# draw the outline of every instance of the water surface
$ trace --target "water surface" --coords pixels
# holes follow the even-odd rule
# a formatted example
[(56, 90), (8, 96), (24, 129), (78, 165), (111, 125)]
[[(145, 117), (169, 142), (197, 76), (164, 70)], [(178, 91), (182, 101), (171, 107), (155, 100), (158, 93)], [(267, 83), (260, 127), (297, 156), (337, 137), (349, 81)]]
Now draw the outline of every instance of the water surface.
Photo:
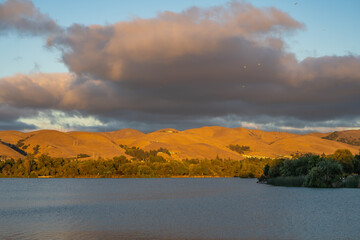
[(318, 189), (277, 187), (259, 184), (253, 179), (223, 178), (181, 178), (179, 179), (0, 179), (0, 239), (122, 239), (358, 239), (360, 235), (360, 191), (356, 189)]

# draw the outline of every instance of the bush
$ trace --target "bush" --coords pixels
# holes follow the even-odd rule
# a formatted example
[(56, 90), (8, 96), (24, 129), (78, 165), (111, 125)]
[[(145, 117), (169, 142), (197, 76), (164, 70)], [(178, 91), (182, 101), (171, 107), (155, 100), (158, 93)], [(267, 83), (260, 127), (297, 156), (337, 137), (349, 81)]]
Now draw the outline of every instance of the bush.
[(354, 168), (353, 172), (357, 174), (360, 174), (360, 155), (356, 155), (354, 158), (353, 162), (353, 166)]
[(358, 175), (354, 175), (352, 176), (348, 176), (346, 179), (345, 184), (344, 182), (344, 187), (349, 188), (359, 188), (360, 186), (360, 176)]
[(250, 150), (250, 147), (248, 146), (241, 146), (237, 144), (235, 145), (230, 144), (232, 145), (230, 145), (227, 147), (233, 151), (240, 153), (238, 154), (243, 154), (245, 152)]
[(81, 153), (82, 154), (78, 154), (77, 157), (78, 158), (86, 158), (90, 157), (90, 155)]
[(33, 172), (30, 173), (29, 177), (32, 178), (38, 178), (38, 174), (37, 173), (33, 171)]
[(285, 177), (281, 177), (271, 178), (267, 180), (267, 183), (271, 185), (278, 186), (295, 187), (299, 187), (303, 186), (305, 179), (305, 177), (303, 176), (287, 176)]
[(282, 159), (278, 159), (276, 160), (271, 164), (268, 174), (270, 178), (280, 177), (281, 175), (281, 169), (283, 165), (284, 160)]
[(334, 185), (338, 186), (337, 185), (341, 184), (341, 178), (343, 174), (343, 170), (341, 164), (335, 161), (329, 160), (324, 160), (317, 164), (317, 166), (313, 167), (309, 172), (305, 179), (304, 186), (309, 187), (333, 187)]
[[(348, 187), (360, 187), (360, 155), (353, 156), (349, 150), (345, 149), (339, 149), (333, 154), (326, 156), (324, 154), (320, 156), (309, 153), (302, 155), (298, 154), (291, 159), (278, 159), (269, 161), (269, 165), (265, 165), (262, 176), (260, 173), (259, 182), (275, 185), (292, 186), (299, 186), (303, 178), (303, 186), (310, 187), (339, 187), (343, 186)], [(354, 174), (348, 177), (343, 184), (343, 177), (350, 174)], [(295, 177), (301, 177), (298, 179)]]

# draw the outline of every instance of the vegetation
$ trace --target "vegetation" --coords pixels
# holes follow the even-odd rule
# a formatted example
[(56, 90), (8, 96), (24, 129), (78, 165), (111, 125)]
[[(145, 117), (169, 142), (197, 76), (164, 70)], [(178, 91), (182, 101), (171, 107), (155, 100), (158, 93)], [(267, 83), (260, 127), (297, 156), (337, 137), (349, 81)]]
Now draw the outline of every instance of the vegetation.
[(86, 154), (79, 154), (78, 153), (77, 158), (87, 158), (91, 156), (87, 154)]
[(351, 175), (353, 176), (348, 176), (346, 179), (345, 184), (344, 182), (344, 187), (349, 188), (359, 188), (360, 186), (360, 176), (358, 175)]
[(299, 187), (303, 186), (304, 180), (304, 176), (291, 176), (287, 177), (280, 177), (268, 179), (268, 184), (270, 184), (276, 186), (282, 186), (295, 187)]
[(0, 144), (3, 144), (11, 148), (15, 151), (19, 153), (24, 156), (28, 155), (27, 154), (24, 150), (21, 149), (16, 145), (9, 143), (5, 142), (0, 139)]
[(130, 148), (125, 145), (121, 145), (119, 146), (126, 150), (125, 151), (126, 154), (131, 156), (134, 157), (134, 160), (146, 161), (153, 162), (166, 162), (166, 159), (163, 157), (158, 155), (158, 153), (164, 153), (168, 155), (168, 156), (172, 156), (171, 155), (168, 149), (162, 148), (157, 149), (159, 150), (154, 150), (146, 151), (137, 147), (132, 147)]
[(107, 160), (102, 159), (94, 160), (90, 159), (84, 160), (78, 160), (89, 155), (84, 154), (80, 154), (74, 159), (53, 158), (44, 154), (37, 157), (33, 154), (29, 154), (22, 160), (6, 159), (0, 160), (0, 177), (98, 177), (243, 177), (247, 178), (260, 176), (265, 166), (274, 160), (268, 159), (250, 159), (240, 160), (222, 159), (218, 157), (214, 159), (187, 159), (180, 161), (166, 159), (162, 156), (158, 156), (158, 152), (170, 156), (170, 152), (166, 149), (161, 148), (156, 150), (145, 151), (135, 147), (122, 146), (132, 158), (128, 159), (124, 156), (115, 157)]
[(321, 137), (324, 139), (336, 141), (352, 145), (356, 146), (360, 146), (360, 138), (352, 137), (351, 136), (345, 137), (339, 137), (339, 133), (338, 132), (334, 132), (328, 135), (329, 136)]
[[(290, 159), (267, 159), (249, 158), (242, 160), (223, 159), (218, 157), (214, 159), (185, 159), (181, 161), (172, 160), (170, 150), (162, 148), (155, 150), (146, 151), (137, 147), (129, 147), (125, 145), (121, 145), (130, 159), (125, 156), (119, 156), (112, 159), (92, 159), (86, 154), (78, 154), (74, 159), (54, 158), (44, 154), (38, 155), (38, 145), (33, 148), (33, 153), (28, 153), (24, 159), (14, 159), (0, 158), (0, 177), (241, 177), (246, 178), (259, 177), (258, 181), (278, 186), (334, 187), (360, 187), (360, 155), (354, 156), (349, 150), (343, 149), (338, 150), (333, 154), (327, 156), (310, 154), (297, 155)], [(245, 146), (233, 145), (234, 149), (245, 151), (249, 149)]]
[(332, 140), (336, 140), (339, 136), (338, 132), (334, 131), (336, 132), (334, 132), (324, 137), (322, 137), (323, 139)]
[(263, 171), (263, 175), (259, 178), (259, 182), (262, 182), (279, 186), (294, 186), (317, 187), (338, 187), (342, 186), (347, 187), (359, 187), (359, 176), (354, 174), (360, 174), (360, 156), (358, 155), (354, 156), (348, 149), (339, 149), (333, 154), (327, 156), (323, 155), (322, 156), (311, 154), (306, 154), (294, 157), (294, 159), (280, 159), (273, 161), (271, 165), (266, 165)]
[(246, 153), (245, 152), (250, 150), (250, 147), (248, 146), (241, 146), (237, 144), (235, 145), (230, 144), (230, 145), (227, 147), (233, 151), (238, 152), (240, 154)]
[(40, 147), (41, 146), (37, 145), (33, 148), (33, 151), (34, 149), (33, 154), (36, 155), (39, 153), (39, 149)]

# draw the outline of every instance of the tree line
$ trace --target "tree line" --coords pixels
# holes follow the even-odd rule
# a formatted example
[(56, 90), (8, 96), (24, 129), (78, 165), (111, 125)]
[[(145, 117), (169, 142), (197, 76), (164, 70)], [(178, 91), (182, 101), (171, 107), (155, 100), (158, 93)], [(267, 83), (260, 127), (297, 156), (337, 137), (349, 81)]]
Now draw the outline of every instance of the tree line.
[(266, 183), (274, 185), (287, 186), (323, 187), (339, 187), (343, 186), (348, 187), (359, 187), (360, 181), (359, 177), (360, 171), (360, 155), (353, 155), (348, 149), (339, 149), (334, 152), (334, 154), (328, 155), (305, 154), (296, 156), (292, 159), (278, 159), (269, 164), (265, 165), (262, 176), (259, 179), (260, 182)]
[(8, 159), (0, 161), (0, 177), (98, 177), (243, 177), (247, 178), (252, 177), (260, 177), (266, 164), (274, 160), (252, 158), (241, 160), (224, 159), (217, 157), (214, 159), (185, 159), (180, 161), (167, 159), (157, 153), (163, 153), (170, 156), (169, 150), (162, 148), (155, 150), (146, 151), (136, 147), (129, 147), (122, 145), (127, 155), (131, 156), (130, 160), (124, 156), (115, 157), (111, 159), (80, 159), (88, 155), (80, 154), (74, 159), (54, 158), (44, 154), (37, 156), (33, 154), (29, 154), (23, 159)]

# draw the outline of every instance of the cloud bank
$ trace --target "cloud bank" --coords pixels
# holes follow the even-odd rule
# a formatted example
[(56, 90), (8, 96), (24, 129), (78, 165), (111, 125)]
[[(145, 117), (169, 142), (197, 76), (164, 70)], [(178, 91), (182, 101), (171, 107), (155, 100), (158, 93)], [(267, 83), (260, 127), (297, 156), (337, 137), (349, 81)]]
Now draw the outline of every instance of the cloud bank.
[[(0, 106), (18, 109), (18, 117), (27, 118), (35, 117), (28, 112), (35, 111), (43, 117), (47, 114), (51, 118), (51, 110), (84, 116), (92, 116), (101, 122), (99, 129), (105, 126), (111, 128), (132, 127), (145, 130), (168, 127), (174, 127), (180, 129), (215, 124), (234, 126), (254, 124), (265, 129), (311, 129), (333, 127), (360, 127), (360, 56), (329, 56), (318, 58), (307, 58), (299, 63), (292, 53), (287, 52), (283, 36), (305, 29), (303, 25), (284, 12), (273, 8), (257, 8), (245, 2), (232, 1), (223, 6), (204, 8), (192, 7), (180, 13), (162, 12), (156, 18), (148, 19), (137, 18), (130, 21), (118, 22), (113, 24), (84, 26), (75, 24), (62, 31), (53, 31), (57, 26), (43, 28), (49, 32), (47, 45), (61, 51), (64, 64), (69, 68), (70, 74), (45, 74), (19, 75), (0, 79)], [(5, 18), (1, 11), (14, 5), (29, 5), (33, 11), (18, 10), (29, 15), (34, 20), (34, 26), (46, 26), (53, 21), (41, 13), (28, 1), (9, 1), (0, 6), (0, 19)], [(30, 32), (37, 28), (23, 26), (17, 22), (18, 16), (8, 17), (8, 29)]]

